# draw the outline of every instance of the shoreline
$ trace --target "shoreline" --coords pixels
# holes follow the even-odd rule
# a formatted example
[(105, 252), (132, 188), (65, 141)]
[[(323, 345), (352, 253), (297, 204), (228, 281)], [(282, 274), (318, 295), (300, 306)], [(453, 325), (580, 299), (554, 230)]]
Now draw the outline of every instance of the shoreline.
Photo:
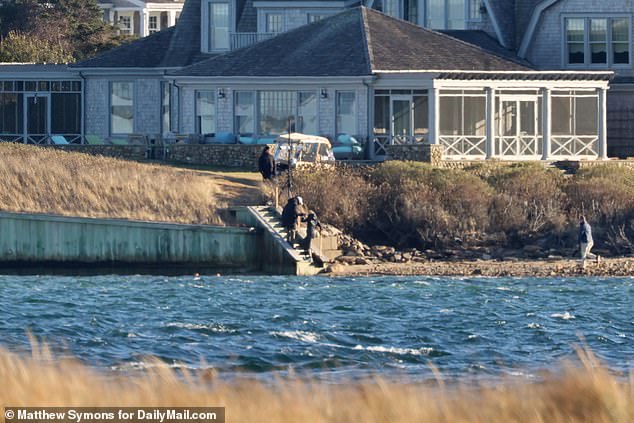
[(363, 265), (337, 263), (330, 265), (326, 270), (325, 274), (331, 276), (447, 276), (464, 277), (468, 276), (483, 277), (545, 277), (588, 276), (613, 277), (634, 276), (634, 257), (620, 257), (616, 258), (601, 258), (601, 262), (597, 264), (589, 259), (585, 269), (581, 268), (579, 259), (535, 260), (481, 260), (437, 261), (433, 260), (422, 262), (361, 264)]

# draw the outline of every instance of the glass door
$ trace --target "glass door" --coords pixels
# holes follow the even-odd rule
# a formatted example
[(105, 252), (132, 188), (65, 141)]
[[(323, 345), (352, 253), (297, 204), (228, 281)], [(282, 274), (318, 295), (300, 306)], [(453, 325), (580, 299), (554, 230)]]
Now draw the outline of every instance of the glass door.
[(413, 132), (412, 129), (412, 102), (410, 96), (401, 97), (399, 96), (392, 96), (392, 114), (391, 112), (392, 120), (391, 130), (392, 134), (392, 144), (407, 144), (411, 138)]
[(46, 144), (50, 133), (50, 118), (49, 114), (50, 104), (50, 98), (48, 95), (34, 94), (25, 94), (24, 112), (25, 120), (25, 134), (27, 143), (34, 144)]

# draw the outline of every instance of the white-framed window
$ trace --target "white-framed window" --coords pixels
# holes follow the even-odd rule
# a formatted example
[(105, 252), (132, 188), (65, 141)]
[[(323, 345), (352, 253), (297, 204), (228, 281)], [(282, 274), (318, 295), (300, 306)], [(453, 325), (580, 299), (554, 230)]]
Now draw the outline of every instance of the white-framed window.
[(308, 23), (311, 23), (319, 21), (327, 17), (329, 15), (323, 14), (309, 13), (308, 16)]
[(552, 103), (551, 111), (552, 133), (553, 136), (565, 136), (570, 135), (587, 136), (598, 135), (598, 126), (599, 106), (598, 93), (595, 91), (553, 91), (551, 99)]
[(196, 134), (214, 134), (216, 131), (216, 94), (215, 90), (205, 90), (203, 91), (196, 91), (195, 96)]
[(165, 81), (161, 83), (162, 92), (161, 111), (161, 128), (163, 133), (167, 132), (172, 130), (171, 119), (171, 100), (172, 96), (171, 94), (172, 84)]
[(279, 33), (283, 31), (283, 15), (280, 13), (267, 13), (265, 16), (266, 27), (265, 30), (268, 33)]
[(118, 23), (119, 29), (121, 34), (130, 35), (134, 34), (133, 33), (133, 16), (131, 15), (121, 15), (120, 14)]
[(300, 132), (311, 135), (318, 135), (318, 95), (316, 90), (288, 91), (274, 90), (276, 91), (236, 91), (234, 97), (234, 129), (237, 134), (248, 136), (254, 135), (259, 136), (275, 136), (288, 131), (295, 132)]
[(357, 132), (356, 98), (356, 93), (353, 91), (337, 91), (336, 96), (336, 134), (344, 134), (355, 135)]
[(600, 67), (621, 66), (630, 65), (630, 36), (631, 22), (628, 17), (564, 17), (564, 64), (571, 67)]
[(254, 91), (236, 91), (234, 101), (234, 123), (235, 133), (239, 135), (252, 136), (255, 132), (255, 112)]
[(159, 31), (159, 16), (155, 15), (151, 15), (149, 16), (148, 25), (148, 30), (149, 34), (152, 34)]
[(454, 30), (467, 29), (467, 22), (471, 21), (476, 22), (482, 19), (480, 8), (481, 4), (480, 0), (426, 0), (426, 17), (425, 21), (427, 27), (434, 29), (441, 29)]
[(110, 119), (110, 123), (111, 134), (129, 134), (134, 132), (134, 82), (130, 81), (113, 81), (110, 86), (111, 90), (110, 103), (111, 108)]
[(231, 20), (231, 3), (227, 1), (215, 0), (209, 2), (207, 10), (208, 22), (207, 30), (208, 32), (208, 51), (225, 51), (230, 49), (230, 33), (232, 29)]

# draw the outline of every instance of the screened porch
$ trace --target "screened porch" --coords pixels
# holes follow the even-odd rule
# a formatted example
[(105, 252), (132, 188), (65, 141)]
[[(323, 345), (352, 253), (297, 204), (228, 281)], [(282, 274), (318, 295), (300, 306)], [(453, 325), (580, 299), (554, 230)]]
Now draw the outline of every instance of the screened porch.
[(0, 80), (0, 141), (34, 144), (50, 144), (53, 136), (62, 136), (68, 143), (82, 143), (82, 84), (80, 80), (12, 80)]
[(471, 80), (462, 82), (433, 80), (433, 88), (424, 90), (374, 89), (372, 141), (373, 152), (376, 159), (385, 159), (389, 145), (428, 143), (442, 145), (444, 159), (457, 160), (475, 160), (495, 158), (502, 160), (546, 160), (579, 159), (590, 160), (607, 158), (606, 135), (606, 102), (607, 80), (583, 81), (578, 83), (551, 81), (539, 84), (534, 81), (518, 82), (491, 81), (478, 84)]

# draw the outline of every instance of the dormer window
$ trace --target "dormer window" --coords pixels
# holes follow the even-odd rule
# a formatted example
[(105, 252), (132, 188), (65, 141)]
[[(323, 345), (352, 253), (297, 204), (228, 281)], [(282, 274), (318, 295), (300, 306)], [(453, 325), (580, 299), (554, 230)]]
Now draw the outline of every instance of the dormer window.
[(205, 0), (203, 3), (203, 43), (202, 50), (208, 52), (216, 52), (229, 51), (231, 44), (230, 34), (234, 29), (233, 20), (233, 4), (231, 0)]

